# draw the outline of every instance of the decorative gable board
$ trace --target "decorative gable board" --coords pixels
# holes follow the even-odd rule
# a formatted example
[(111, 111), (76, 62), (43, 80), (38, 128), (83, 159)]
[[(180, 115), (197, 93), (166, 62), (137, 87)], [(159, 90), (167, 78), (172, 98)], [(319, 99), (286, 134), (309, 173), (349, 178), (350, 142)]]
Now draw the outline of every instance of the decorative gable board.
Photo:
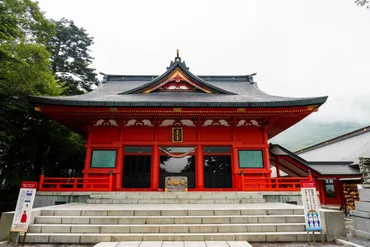
[(193, 81), (178, 68), (177, 68), (164, 80), (160, 83), (156, 85), (153, 85), (153, 87), (146, 90), (142, 93), (149, 93), (159, 91), (200, 91), (206, 93), (214, 93), (214, 92), (200, 84)]

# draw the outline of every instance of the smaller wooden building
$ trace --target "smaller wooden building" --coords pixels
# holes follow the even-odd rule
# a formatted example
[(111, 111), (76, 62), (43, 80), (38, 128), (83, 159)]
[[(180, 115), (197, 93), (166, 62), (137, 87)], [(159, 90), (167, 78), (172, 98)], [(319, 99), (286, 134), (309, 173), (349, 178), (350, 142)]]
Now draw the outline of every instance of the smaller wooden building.
[(350, 161), (308, 161), (279, 145), (271, 144), (270, 147), (271, 165), (275, 167), (277, 177), (283, 176), (307, 176), (310, 172), (314, 180), (315, 180), (321, 203), (325, 205), (338, 205), (343, 208), (353, 209), (354, 201), (358, 199), (357, 184), (361, 182), (361, 176), (360, 171), (357, 165)]

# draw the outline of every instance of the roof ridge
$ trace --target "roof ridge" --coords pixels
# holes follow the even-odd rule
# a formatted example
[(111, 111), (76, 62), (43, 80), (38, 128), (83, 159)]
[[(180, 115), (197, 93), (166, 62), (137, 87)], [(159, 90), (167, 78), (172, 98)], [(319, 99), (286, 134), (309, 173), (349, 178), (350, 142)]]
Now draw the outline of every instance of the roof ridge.
[(355, 130), (339, 136), (329, 139), (324, 141), (299, 150), (294, 152), (296, 154), (301, 154), (310, 151), (314, 150), (323, 146), (328, 145), (342, 141), (359, 135), (366, 133), (370, 131), (370, 125)]
[(151, 80), (145, 84), (124, 92), (120, 92), (119, 95), (126, 94), (135, 94), (147, 92), (150, 92), (164, 83), (168, 83), (167, 79), (171, 77), (175, 73), (183, 73), (185, 77), (189, 77), (192, 80), (199, 84), (201, 88), (204, 87), (205, 89), (204, 91), (212, 92), (216, 92), (220, 94), (235, 95), (235, 93), (230, 92), (223, 89), (215, 86), (206, 82), (206, 81), (190, 72), (188, 67), (186, 67), (185, 62), (182, 62), (180, 57), (176, 56), (174, 63), (172, 60), (170, 65), (164, 73)]

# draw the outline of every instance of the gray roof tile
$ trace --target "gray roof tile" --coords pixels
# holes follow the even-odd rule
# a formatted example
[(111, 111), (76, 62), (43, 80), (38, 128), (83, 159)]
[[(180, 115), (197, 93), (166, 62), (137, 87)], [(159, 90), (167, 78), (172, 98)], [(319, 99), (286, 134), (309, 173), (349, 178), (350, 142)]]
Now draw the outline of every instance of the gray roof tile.
[(289, 156), (308, 168), (313, 170), (323, 175), (361, 175), (359, 169), (355, 168), (350, 165), (354, 162), (342, 161), (323, 161), (311, 162), (304, 159), (286, 149), (279, 145), (275, 144), (270, 144), (270, 152), (277, 156), (281, 155), (282, 156)]
[[(213, 89), (216, 93), (209, 94), (201, 92), (152, 92), (148, 94), (144, 93), (135, 93), (135, 91), (141, 89), (152, 82), (156, 83), (161, 76), (144, 76), (140, 75), (136, 76), (128, 75), (105, 75), (104, 83), (91, 92), (82, 95), (68, 96), (52, 97), (30, 96), (30, 101), (34, 104), (69, 105), (74, 106), (118, 106), (127, 107), (134, 106), (143, 107), (147, 106), (170, 107), (275, 107), (303, 106), (314, 105), (322, 105), (327, 99), (327, 97), (312, 97), (306, 98), (284, 97), (269, 95), (258, 88), (251, 75), (241, 76), (196, 76), (187, 71), (188, 74), (196, 79), (206, 87)], [(174, 69), (174, 65), (171, 65), (169, 70)], [(164, 74), (168, 74), (167, 70)]]

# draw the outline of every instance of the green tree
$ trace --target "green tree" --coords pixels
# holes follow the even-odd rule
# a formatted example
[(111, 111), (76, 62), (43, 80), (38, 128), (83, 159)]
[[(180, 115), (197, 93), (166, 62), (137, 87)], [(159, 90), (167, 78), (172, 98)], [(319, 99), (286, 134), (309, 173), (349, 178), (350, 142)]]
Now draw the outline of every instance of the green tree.
[[(80, 136), (52, 121), (42, 114), (33, 110), (27, 99), (27, 95), (61, 95), (66, 88), (64, 83), (56, 80), (52, 72), (50, 55), (45, 42), (55, 35), (55, 24), (45, 18), (35, 2), (28, 0), (0, 0), (0, 108), (0, 188), (7, 190), (18, 187), (21, 180), (38, 180), (42, 170), (56, 176), (81, 172), (84, 154), (83, 140)], [(11, 193), (7, 195), (17, 195)], [(5, 197), (1, 194), (0, 198)]]
[(99, 83), (95, 69), (90, 67), (93, 60), (89, 52), (90, 52), (89, 47), (93, 44), (93, 40), (84, 29), (76, 26), (73, 21), (62, 18), (60, 21), (54, 21), (56, 28), (56, 35), (47, 41), (47, 47), (51, 54), (52, 70), (59, 82), (65, 82), (68, 88), (65, 92), (66, 95), (72, 95), (81, 94), (85, 92), (91, 91), (93, 87), (98, 85)]

